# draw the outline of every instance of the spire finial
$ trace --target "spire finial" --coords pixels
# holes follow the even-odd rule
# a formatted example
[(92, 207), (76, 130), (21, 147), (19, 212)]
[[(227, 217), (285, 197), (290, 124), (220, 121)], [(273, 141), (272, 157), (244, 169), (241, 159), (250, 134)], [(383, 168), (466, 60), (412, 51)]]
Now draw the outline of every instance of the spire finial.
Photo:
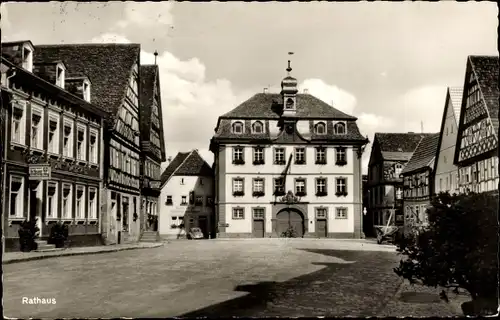
[(154, 62), (156, 66), (157, 62), (157, 59), (158, 53), (156, 49), (154, 53), (155, 58), (155, 62)]
[[(288, 76), (292, 70), (291, 66), (291, 62), (292, 61), (288, 60), (288, 66), (286, 70), (288, 72)], [(289, 56), (295, 54), (292, 52), (288, 52), (288, 54)]]

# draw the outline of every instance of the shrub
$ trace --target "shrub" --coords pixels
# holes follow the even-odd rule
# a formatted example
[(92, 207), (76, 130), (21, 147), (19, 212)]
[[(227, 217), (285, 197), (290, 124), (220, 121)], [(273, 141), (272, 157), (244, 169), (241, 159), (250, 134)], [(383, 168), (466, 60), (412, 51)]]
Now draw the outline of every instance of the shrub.
[(67, 240), (68, 236), (68, 226), (59, 221), (53, 225), (50, 231), (50, 235), (48, 241), (48, 243), (53, 244), (58, 248), (63, 248), (66, 240)]
[(464, 289), (469, 292), (472, 298), (471, 302), (462, 306), (465, 315), (482, 315), (496, 312), (498, 277), (498, 223), (497, 219), (498, 205), (498, 198), (495, 194), (481, 193), (483, 194), (450, 195), (446, 193), (442, 193), (433, 198), (428, 212), (429, 225), (425, 227), (407, 233), (396, 243), (398, 252), (406, 257), (394, 271), (401, 277), (408, 280), (412, 283), (418, 283), (428, 286), (445, 288), (441, 294), (442, 299), (448, 300), (447, 293), (451, 288), (457, 294), (459, 288)]
[(36, 221), (30, 221), (24, 220), (20, 225), (18, 232), (20, 244), (20, 248), (22, 252), (28, 252), (34, 250), (36, 250), (38, 246), (35, 240), (38, 236), (39, 229), (36, 224)]
[(282, 231), (281, 237), (288, 238), (296, 238), (297, 236), (297, 234), (295, 230), (292, 226), (289, 226), (283, 233)]

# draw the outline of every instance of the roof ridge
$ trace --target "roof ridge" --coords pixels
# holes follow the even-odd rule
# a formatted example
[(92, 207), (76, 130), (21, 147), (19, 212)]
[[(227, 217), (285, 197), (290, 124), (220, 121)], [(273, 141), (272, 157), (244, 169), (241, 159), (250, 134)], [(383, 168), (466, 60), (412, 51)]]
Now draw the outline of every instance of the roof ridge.
[[(192, 151), (190, 151), (186, 157), (183, 160), (172, 172), (162, 185), (162, 186), (168, 183), (168, 182), (174, 175), (182, 165), (191, 155)], [(178, 155), (177, 153), (176, 157), (181, 154), (186, 154), (182, 152), (178, 152)], [(176, 158), (174, 156), (174, 159), (172, 161)], [(167, 168), (165, 170), (169, 167), (167, 165)]]

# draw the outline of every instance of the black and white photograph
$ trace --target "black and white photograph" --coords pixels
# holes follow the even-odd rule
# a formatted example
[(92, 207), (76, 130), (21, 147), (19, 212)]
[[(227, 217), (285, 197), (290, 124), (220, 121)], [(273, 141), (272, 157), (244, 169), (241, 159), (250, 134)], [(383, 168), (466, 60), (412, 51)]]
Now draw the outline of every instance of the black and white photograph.
[(2, 232), (3, 318), (178, 318), (427, 317), (494, 317), (499, 315), (499, 98), (498, 4), (492, 1), (315, 1), (305, 2), (89, 1), (1, 2), (0, 197)]

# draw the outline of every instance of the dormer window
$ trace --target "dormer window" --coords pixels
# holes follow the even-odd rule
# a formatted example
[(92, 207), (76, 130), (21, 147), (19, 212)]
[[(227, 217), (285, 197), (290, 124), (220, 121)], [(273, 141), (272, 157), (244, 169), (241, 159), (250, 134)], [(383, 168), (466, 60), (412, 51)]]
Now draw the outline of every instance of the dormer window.
[(403, 167), (401, 164), (397, 163), (396, 165), (395, 163), (395, 173), (396, 177), (399, 177), (400, 173), (401, 174)]
[(253, 123), (252, 128), (253, 133), (257, 133), (258, 134), (263, 133), (263, 126), (262, 122), (258, 121), (257, 121)]
[(83, 84), (83, 97), (85, 101), (90, 102), (90, 84), (86, 81), (84, 81)]
[(243, 132), (243, 123), (238, 121), (239, 122), (234, 122), (232, 126), (232, 129), (233, 133), (240, 134), (244, 133)]
[(325, 124), (326, 123), (320, 122), (316, 124), (314, 130), (316, 134), (321, 135), (327, 134), (326, 133), (326, 128)]
[(65, 74), (64, 69), (61, 65), (57, 65), (56, 70), (56, 85), (62, 88), (66, 87), (65, 86)]
[(22, 67), (27, 70), (27, 71), (32, 72), (33, 66), (33, 52), (31, 48), (27, 46), (25, 46), (23, 47), (22, 56)]
[(294, 103), (293, 99), (289, 98), (286, 101), (285, 108), (288, 109), (293, 109), (294, 107)]
[(346, 133), (346, 131), (345, 124), (341, 122), (340, 123), (336, 123), (334, 127), (335, 134), (342, 135)]

